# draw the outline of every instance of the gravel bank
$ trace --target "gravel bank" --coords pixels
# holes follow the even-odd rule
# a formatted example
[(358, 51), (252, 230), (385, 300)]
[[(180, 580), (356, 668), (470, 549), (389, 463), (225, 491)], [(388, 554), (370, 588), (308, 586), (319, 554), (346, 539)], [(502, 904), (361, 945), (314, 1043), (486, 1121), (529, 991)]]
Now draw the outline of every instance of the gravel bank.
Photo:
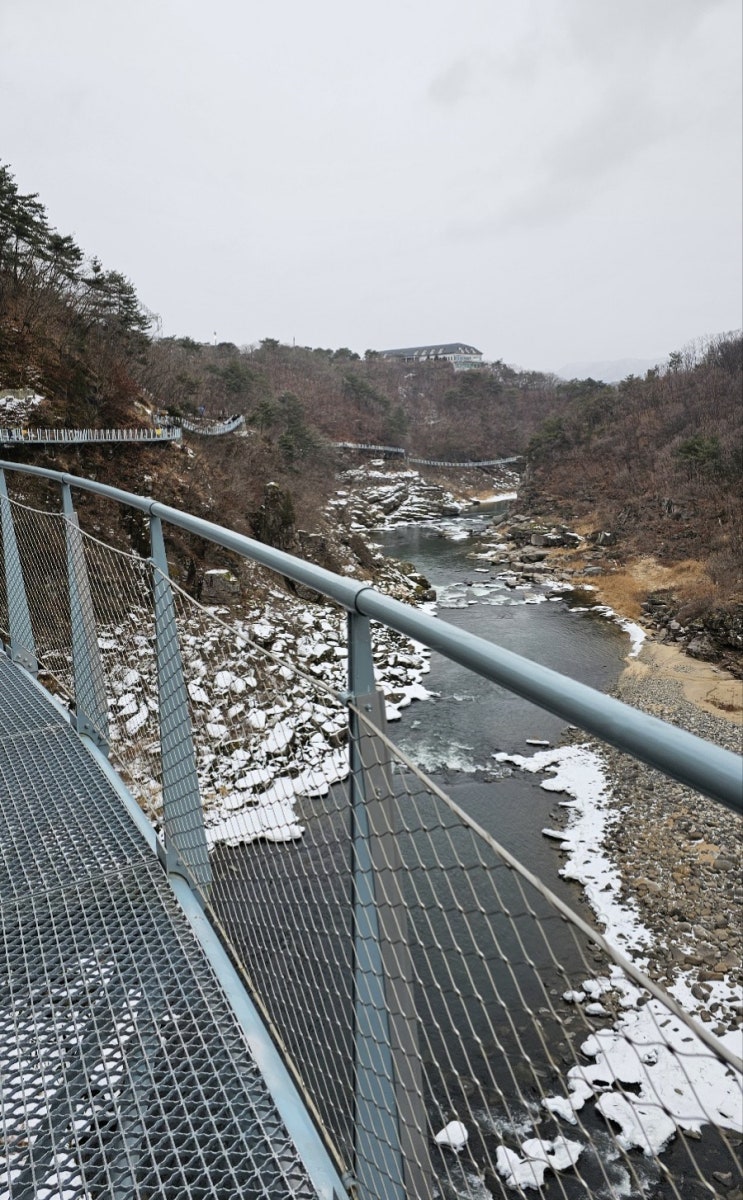
[[(683, 972), (689, 987), (682, 1001), (720, 1034), (737, 1026), (743, 1014), (740, 989), (743, 984), (743, 883), (743, 820), (726, 808), (604, 744), (595, 745), (613, 782), (613, 803), (616, 813), (607, 848), (621, 871), (628, 899), (633, 898), (645, 923), (656, 938), (649, 964), (650, 976), (675, 991), (679, 972)], [(741, 752), (741, 727), (698, 706), (685, 697), (682, 682), (653, 668), (651, 647), (641, 655), (650, 670), (626, 669), (617, 686), (620, 700), (736, 752)]]

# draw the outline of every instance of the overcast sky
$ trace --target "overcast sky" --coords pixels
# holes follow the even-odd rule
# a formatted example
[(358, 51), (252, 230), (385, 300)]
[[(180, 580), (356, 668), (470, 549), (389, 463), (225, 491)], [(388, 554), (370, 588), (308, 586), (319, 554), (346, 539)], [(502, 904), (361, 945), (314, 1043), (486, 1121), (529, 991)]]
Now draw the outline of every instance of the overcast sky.
[(373, 0), (208, 0), (0, 0), (0, 159), (11, 167), (22, 191), (39, 191), (53, 225), (133, 281), (143, 302), (161, 316), (164, 333), (249, 344), (269, 335), (290, 343), (366, 350), (460, 339), (525, 368), (555, 369), (569, 361), (661, 356), (696, 337), (741, 326), (741, 0)]

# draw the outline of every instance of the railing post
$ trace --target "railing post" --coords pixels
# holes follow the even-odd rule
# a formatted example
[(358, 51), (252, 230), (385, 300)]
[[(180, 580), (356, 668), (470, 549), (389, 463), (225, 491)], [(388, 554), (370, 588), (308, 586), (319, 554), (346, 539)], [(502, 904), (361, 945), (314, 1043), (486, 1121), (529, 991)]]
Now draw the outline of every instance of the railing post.
[(33, 674), (37, 675), (38, 667), (26, 592), (4, 471), (0, 468), (0, 515), (2, 532), (10, 640), (10, 658)]
[(150, 515), (152, 577), (155, 617), (155, 630), (163, 791), (163, 815), (166, 849), (173, 848), (200, 888), (207, 893), (212, 881), (195, 758), (194, 745), (173, 599), (160, 518)]
[(101, 749), (107, 750), (109, 733), (108, 726), (108, 710), (104, 674), (98, 645), (97, 630), (82, 536), (69, 485), (62, 482), (62, 503), (65, 522), (75, 702), (74, 724), (78, 732), (92, 738)]
[[(432, 1194), (425, 1108), (423, 1097), (406, 914), (401, 889), (401, 864), (395, 830), (390, 764), (386, 749), (351, 709), (350, 730), (354, 928), (354, 1120), (355, 1170), (361, 1200), (384, 1196), (386, 1200), (429, 1200)], [(376, 691), (369, 620), (359, 613), (348, 614), (349, 684), (352, 702), (377, 728), (385, 729), (384, 695)]]

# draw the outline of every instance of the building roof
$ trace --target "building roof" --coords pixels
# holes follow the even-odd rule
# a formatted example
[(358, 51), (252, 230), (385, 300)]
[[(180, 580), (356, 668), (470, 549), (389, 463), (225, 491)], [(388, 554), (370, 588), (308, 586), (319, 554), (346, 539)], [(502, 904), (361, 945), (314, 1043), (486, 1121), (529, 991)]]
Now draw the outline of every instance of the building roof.
[(482, 352), (473, 346), (461, 342), (457, 343), (436, 344), (405, 348), (384, 350), (382, 354), (386, 357), (401, 357), (405, 358), (428, 357), (442, 357), (454, 354), (482, 356)]

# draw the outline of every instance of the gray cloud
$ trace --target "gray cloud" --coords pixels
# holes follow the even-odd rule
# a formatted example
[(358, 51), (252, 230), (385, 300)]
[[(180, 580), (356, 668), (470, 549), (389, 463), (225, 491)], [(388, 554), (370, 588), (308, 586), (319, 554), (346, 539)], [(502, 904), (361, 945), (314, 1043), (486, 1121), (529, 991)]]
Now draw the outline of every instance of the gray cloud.
[(428, 87), (428, 94), (437, 104), (448, 105), (456, 104), (467, 94), (475, 73), (475, 68), (472, 60), (459, 59), (453, 62), (435, 76)]
[(324, 345), (379, 346), (463, 337), (495, 356), (547, 368), (568, 360), (655, 354), (701, 332), (740, 324), (740, 0), (544, 0), (528, 5), (521, 0), (378, 0), (372, 13), (340, 0), (276, 0), (270, 5), (237, 0), (130, 0), (126, 8), (93, 0), (5, 0), (0, 6), (0, 98), (3, 116), (2, 154), (25, 190), (40, 191), (55, 225), (135, 281), (145, 303), (162, 314), (166, 332), (247, 343), (267, 335)]

